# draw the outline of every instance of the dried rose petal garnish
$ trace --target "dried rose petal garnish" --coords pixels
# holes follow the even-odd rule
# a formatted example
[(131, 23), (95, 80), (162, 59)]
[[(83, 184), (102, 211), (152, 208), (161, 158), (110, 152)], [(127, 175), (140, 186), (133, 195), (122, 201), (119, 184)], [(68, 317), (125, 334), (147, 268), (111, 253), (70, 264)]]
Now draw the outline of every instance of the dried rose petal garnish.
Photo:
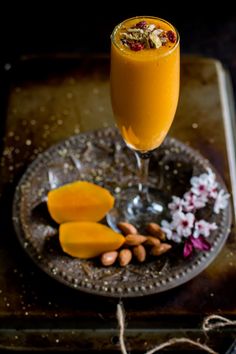
[(143, 29), (146, 28), (147, 24), (147, 22), (145, 21), (141, 21), (139, 22), (134, 26), (137, 28)]
[(144, 45), (141, 43), (130, 43), (130, 45), (129, 45), (131, 50), (135, 51), (139, 51), (143, 49), (144, 49)]
[(177, 38), (176, 39), (176, 34), (172, 31), (170, 30), (166, 32), (167, 36), (167, 37), (171, 43), (175, 43)]
[(166, 31), (158, 27), (154, 24), (149, 24), (145, 21), (140, 21), (133, 26), (129, 28), (122, 28), (121, 35), (120, 39), (122, 44), (133, 51), (139, 51), (145, 49), (156, 49), (167, 44), (168, 42), (175, 43), (177, 39), (176, 35), (172, 30)]

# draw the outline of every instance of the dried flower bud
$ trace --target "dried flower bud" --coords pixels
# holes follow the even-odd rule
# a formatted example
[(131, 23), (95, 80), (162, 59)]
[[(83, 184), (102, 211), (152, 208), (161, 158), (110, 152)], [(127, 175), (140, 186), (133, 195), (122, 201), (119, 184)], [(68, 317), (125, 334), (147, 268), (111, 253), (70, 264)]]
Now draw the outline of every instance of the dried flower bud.
[(129, 43), (129, 46), (131, 50), (135, 51), (139, 51), (143, 49), (144, 49), (144, 44), (140, 43), (136, 43), (138, 42), (134, 43)]
[(167, 36), (170, 42), (175, 43), (177, 38), (176, 39), (176, 35), (173, 31), (169, 30), (168, 32), (167, 30)]
[(147, 22), (145, 21), (141, 21), (137, 23), (135, 27), (138, 28), (143, 29), (147, 26)]

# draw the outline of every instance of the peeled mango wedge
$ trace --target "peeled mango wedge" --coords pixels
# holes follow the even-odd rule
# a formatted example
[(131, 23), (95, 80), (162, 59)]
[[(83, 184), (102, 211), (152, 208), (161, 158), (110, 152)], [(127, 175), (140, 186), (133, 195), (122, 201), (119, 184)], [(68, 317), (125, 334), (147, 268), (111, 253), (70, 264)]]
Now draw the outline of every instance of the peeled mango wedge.
[(64, 252), (74, 257), (82, 258), (86, 259), (96, 257), (107, 251), (113, 251), (121, 247), (125, 240), (124, 236), (114, 231), (110, 228), (102, 224), (94, 222), (68, 222), (60, 225), (59, 230), (59, 240), (62, 248)]
[(50, 215), (59, 224), (64, 222), (75, 221), (93, 221), (95, 222), (101, 220), (114, 205), (114, 198), (107, 189), (86, 181), (76, 181), (50, 191), (48, 194), (47, 204)]

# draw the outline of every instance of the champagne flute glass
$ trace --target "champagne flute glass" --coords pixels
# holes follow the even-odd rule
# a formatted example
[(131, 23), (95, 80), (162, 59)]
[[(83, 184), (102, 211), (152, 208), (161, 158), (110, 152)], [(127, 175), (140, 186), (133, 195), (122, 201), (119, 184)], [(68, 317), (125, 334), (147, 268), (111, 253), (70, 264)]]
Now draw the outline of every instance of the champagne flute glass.
[(110, 82), (112, 107), (116, 123), (126, 144), (134, 153), (136, 157), (139, 177), (139, 183), (135, 193), (127, 190), (123, 193), (127, 198), (117, 198), (115, 208), (108, 214), (107, 219), (110, 226), (116, 229), (119, 221), (128, 221), (141, 228), (147, 222), (160, 220), (164, 215), (166, 211), (167, 200), (161, 191), (155, 190), (150, 191), (148, 187), (148, 169), (151, 152), (161, 145), (173, 121), (178, 102), (179, 92), (180, 61), (179, 38), (178, 31), (167, 21), (156, 17), (146, 16), (138, 16), (126, 20), (116, 26), (111, 34), (111, 63)]

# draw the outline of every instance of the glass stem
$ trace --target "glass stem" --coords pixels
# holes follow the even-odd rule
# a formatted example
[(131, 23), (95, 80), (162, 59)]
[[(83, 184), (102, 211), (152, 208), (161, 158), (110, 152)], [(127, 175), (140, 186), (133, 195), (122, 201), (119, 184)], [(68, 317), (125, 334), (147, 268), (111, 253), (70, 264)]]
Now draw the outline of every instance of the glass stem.
[(150, 159), (151, 154), (149, 152), (145, 153), (135, 152), (135, 156), (136, 156), (138, 170), (139, 180), (138, 189), (140, 198), (147, 201), (148, 199), (148, 188), (147, 184), (148, 178), (149, 165)]

